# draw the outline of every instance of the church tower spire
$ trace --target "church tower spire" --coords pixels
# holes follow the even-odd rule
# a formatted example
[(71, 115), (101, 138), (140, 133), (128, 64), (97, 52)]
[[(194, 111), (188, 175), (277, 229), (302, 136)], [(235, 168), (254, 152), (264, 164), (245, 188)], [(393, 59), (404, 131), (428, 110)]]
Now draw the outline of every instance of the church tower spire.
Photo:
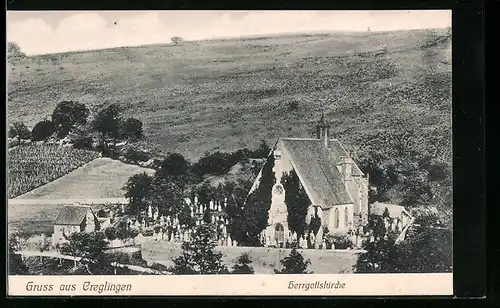
[(317, 138), (321, 140), (326, 148), (327, 146), (328, 148), (330, 135), (329, 128), (330, 130), (330, 125), (325, 121), (324, 116), (323, 109), (321, 112), (321, 117), (316, 127), (317, 135), (316, 133)]

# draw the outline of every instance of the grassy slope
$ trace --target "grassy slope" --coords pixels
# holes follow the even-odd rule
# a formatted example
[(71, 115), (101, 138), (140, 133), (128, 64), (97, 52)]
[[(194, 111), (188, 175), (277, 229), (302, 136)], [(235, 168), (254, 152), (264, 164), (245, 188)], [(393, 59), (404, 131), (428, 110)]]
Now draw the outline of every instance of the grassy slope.
[[(348, 146), (358, 145), (363, 138), (376, 131), (410, 131), (417, 130), (444, 137), (435, 142), (449, 144), (451, 111), (451, 43), (445, 30), (418, 30), (387, 33), (304, 35), (285, 36), (259, 39), (191, 42), (180, 46), (161, 45), (48, 55), (32, 57), (8, 66), (9, 90), (8, 116), (10, 121), (22, 120), (31, 126), (51, 113), (57, 102), (67, 99), (77, 100), (95, 106), (111, 102), (121, 103), (125, 108), (125, 114), (137, 117), (144, 122), (146, 133), (153, 142), (158, 142), (167, 150), (179, 152), (194, 160), (206, 151), (221, 150), (234, 150), (245, 146), (254, 147), (262, 137), (272, 144), (280, 136), (310, 137), (314, 123), (319, 117), (320, 104), (324, 104), (335, 134)], [(289, 112), (287, 103), (296, 101), (300, 104), (297, 111)], [(448, 151), (444, 150), (439, 156), (450, 159)]]
[[(124, 192), (122, 189), (129, 177), (135, 174), (145, 172), (152, 174), (154, 170), (126, 164), (106, 158), (98, 158), (66, 175), (16, 198), (16, 202), (8, 203), (8, 226), (10, 231), (21, 229), (25, 231), (33, 232), (38, 234), (42, 232), (49, 233), (53, 232), (53, 223), (63, 205), (37, 204), (32, 202), (33, 199), (80, 199), (84, 200), (91, 199), (124, 198)], [(101, 205), (97, 205), (94, 208), (95, 212)], [(21, 200), (27, 200), (26, 204)]]
[(144, 172), (149, 174), (153, 174), (154, 170), (126, 164), (118, 161), (107, 158), (98, 158), (60, 178), (16, 198), (17, 199), (76, 199), (80, 198), (85, 199), (118, 198), (124, 198), (123, 186), (132, 175)]

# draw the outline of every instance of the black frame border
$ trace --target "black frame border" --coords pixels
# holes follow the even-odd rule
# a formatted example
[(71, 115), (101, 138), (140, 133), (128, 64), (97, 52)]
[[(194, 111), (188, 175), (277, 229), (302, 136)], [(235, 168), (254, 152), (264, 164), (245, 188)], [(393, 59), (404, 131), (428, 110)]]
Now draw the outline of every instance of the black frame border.
[[(395, 1), (347, 1), (343, 3), (329, 4), (318, 1), (309, 1), (301, 3), (253, 2), (244, 3), (217, 1), (147, 1), (135, 2), (122, 0), (112, 1), (83, 0), (79, 1), (49, 0), (43, 2), (35, 0), (7, 0), (7, 10), (116, 10), (215, 9), (267, 9), (344, 9), (352, 10), (413, 9), (452, 9), (453, 97), (453, 132), (454, 232), (454, 270), (453, 274), (454, 292), (453, 298), (467, 298), (484, 299), (487, 293), (486, 246), (485, 141), (485, 117), (484, 6), (483, 1), (463, 0), (451, 1), (407, 1), (398, 5)], [(292, 304), (304, 299), (311, 299), (315, 297), (299, 297), (297, 298), (281, 298), (286, 304)], [(340, 304), (348, 300), (363, 298), (369, 300), (378, 297), (358, 297), (352, 298), (335, 298), (335, 302)], [(32, 299), (12, 298), (8, 301), (17, 306)], [(194, 301), (200, 300), (207, 304), (213, 297), (196, 297)], [(171, 297), (173, 306), (184, 301), (177, 297)], [(221, 303), (234, 304), (234, 298), (224, 298)], [(428, 303), (429, 297), (406, 297), (406, 299), (421, 299)], [(46, 304), (52, 306), (56, 303), (52, 296)], [(103, 298), (98, 301), (103, 304), (110, 301)], [(62, 302), (78, 304), (71, 300)], [(259, 300), (270, 298), (254, 297)], [(117, 304), (124, 305), (121, 299)], [(152, 297), (147, 300), (155, 301)], [(385, 303), (385, 296), (381, 303)]]

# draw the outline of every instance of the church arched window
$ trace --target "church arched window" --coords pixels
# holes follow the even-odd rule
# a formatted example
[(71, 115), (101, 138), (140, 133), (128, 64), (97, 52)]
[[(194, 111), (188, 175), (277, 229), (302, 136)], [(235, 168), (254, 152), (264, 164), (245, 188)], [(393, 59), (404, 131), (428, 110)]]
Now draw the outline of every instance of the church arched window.
[(335, 208), (334, 215), (335, 222), (334, 224), (334, 228), (339, 228), (339, 212), (338, 208)]
[(344, 226), (347, 227), (348, 227), (349, 219), (349, 212), (347, 207), (345, 207), (344, 214)]

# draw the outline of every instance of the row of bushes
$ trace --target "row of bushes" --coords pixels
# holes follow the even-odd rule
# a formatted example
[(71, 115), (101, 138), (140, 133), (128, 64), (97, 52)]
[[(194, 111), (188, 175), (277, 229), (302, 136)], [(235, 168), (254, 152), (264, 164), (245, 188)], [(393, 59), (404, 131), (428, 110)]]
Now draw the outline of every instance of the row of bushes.
[(46, 119), (39, 122), (30, 130), (24, 123), (20, 122), (13, 123), (10, 127), (8, 134), (11, 139), (39, 141), (45, 141), (51, 138), (58, 139), (68, 138), (68, 141), (78, 148), (91, 148), (96, 139), (99, 140), (101, 145), (107, 140), (111, 140), (115, 142), (118, 140), (137, 140), (143, 137), (142, 121), (134, 118), (123, 119), (121, 112), (121, 108), (115, 103), (100, 109), (89, 122), (90, 111), (88, 107), (84, 104), (72, 101), (61, 101), (54, 109), (50, 120)]
[(260, 159), (265, 158), (270, 154), (271, 148), (263, 139), (258, 148), (250, 151), (248, 148), (241, 149), (231, 153), (219, 152), (219, 151), (212, 153), (207, 153), (202, 157), (196, 163), (192, 165), (192, 170), (197, 176), (212, 175), (223, 175), (227, 173), (233, 165), (245, 159)]

